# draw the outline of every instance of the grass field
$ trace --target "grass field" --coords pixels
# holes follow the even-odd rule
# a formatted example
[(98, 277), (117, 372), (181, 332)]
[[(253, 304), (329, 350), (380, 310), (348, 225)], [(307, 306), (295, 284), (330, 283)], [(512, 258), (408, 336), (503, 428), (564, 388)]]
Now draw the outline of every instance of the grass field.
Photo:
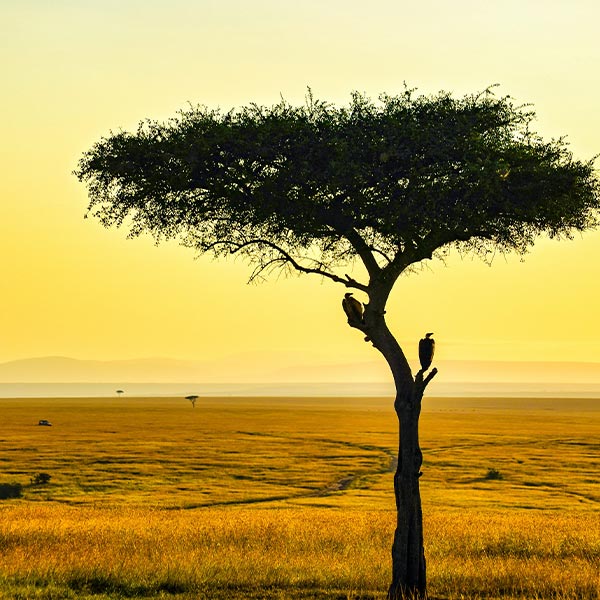
[[(384, 598), (389, 577), (389, 553), (394, 524), (392, 481), (397, 442), (397, 425), (389, 401), (378, 399), (200, 399), (195, 408), (182, 398), (0, 400), (3, 430), (0, 436), (0, 483), (22, 483), (23, 498), (0, 500), (0, 599), (118, 598)], [(426, 400), (421, 425), (424, 462), (422, 485), (430, 594), (439, 598), (600, 598), (600, 400), (434, 399)], [(30, 480), (43, 471), (52, 477), (47, 485), (33, 485)], [(53, 427), (38, 427), (38, 419), (50, 419)]]

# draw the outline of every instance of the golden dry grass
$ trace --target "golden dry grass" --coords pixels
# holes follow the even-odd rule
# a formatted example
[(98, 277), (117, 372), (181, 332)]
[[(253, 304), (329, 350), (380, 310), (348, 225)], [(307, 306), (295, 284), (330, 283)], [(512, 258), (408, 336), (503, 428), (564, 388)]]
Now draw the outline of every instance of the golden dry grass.
[[(67, 598), (384, 598), (389, 576), (389, 552), (394, 522), (391, 471), (396, 440), (396, 423), (387, 401), (372, 399), (335, 400), (203, 399), (194, 410), (184, 399), (0, 400), (4, 428), (0, 438), (1, 482), (18, 481), (25, 485), (23, 499), (0, 501), (0, 598)], [(600, 404), (590, 401), (446, 400), (430, 400), (422, 417), (422, 442), (425, 458), (422, 482), (430, 594), (442, 598), (600, 598)], [(48, 486), (28, 486), (30, 476), (45, 471), (53, 476)], [(490, 467), (500, 472), (502, 480), (485, 479)], [(40, 417), (53, 421), (51, 429), (35, 425)]]

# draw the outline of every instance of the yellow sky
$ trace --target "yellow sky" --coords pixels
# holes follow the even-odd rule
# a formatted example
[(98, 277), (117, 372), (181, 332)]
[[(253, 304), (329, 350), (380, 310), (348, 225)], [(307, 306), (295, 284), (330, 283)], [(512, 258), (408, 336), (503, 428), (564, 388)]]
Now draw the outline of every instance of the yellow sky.
[[(404, 81), (425, 93), (446, 89), (462, 95), (499, 82), (501, 92), (536, 106), (538, 131), (548, 138), (567, 134), (576, 157), (588, 159), (600, 151), (599, 5), (591, 0), (478, 2), (434, 0), (420, 2), (335, 0), (298, 2), (222, 0), (119, 1), (23, 0), (0, 3), (0, 53), (2, 134), (0, 138), (0, 303), (0, 360), (49, 355), (110, 359), (156, 356), (201, 359), (231, 355), (259, 356), (278, 365), (292, 365), (299, 355), (329, 362), (372, 359), (375, 351), (347, 326), (340, 306), (344, 289), (310, 276), (246, 286), (249, 269), (241, 262), (212, 262), (173, 244), (155, 247), (150, 239), (126, 240), (124, 231), (103, 229), (96, 221), (84, 220), (87, 193), (71, 173), (81, 153), (111, 129), (132, 128), (143, 118), (166, 119), (189, 102), (229, 108), (254, 101), (272, 105), (283, 95), (289, 102), (302, 103), (308, 85), (317, 97), (345, 104), (351, 91), (400, 93)], [(600, 230), (568, 242), (541, 241), (522, 263), (517, 257), (497, 258), (491, 268), (475, 260), (451, 257), (446, 264), (432, 262), (419, 274), (400, 279), (388, 309), (389, 322), (411, 354), (424, 331), (435, 331), (440, 359), (600, 360), (598, 300), (600, 288)]]

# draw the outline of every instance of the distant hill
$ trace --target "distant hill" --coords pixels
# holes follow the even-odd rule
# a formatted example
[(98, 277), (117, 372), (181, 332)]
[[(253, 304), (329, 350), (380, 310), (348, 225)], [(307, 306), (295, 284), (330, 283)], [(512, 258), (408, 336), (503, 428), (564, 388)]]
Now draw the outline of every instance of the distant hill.
[(149, 358), (145, 359), (104, 361), (92, 360), (82, 360), (65, 357), (39, 357), (0, 363), (0, 382), (29, 382), (57, 383), (70, 382), (116, 382), (120, 381), (147, 382), (202, 381), (206, 376), (206, 366), (199, 362), (162, 358)]
[[(388, 384), (391, 380), (387, 367), (383, 359), (357, 363), (321, 364), (310, 362), (306, 357), (301, 363), (295, 356), (280, 362), (291, 366), (276, 367), (263, 356), (232, 356), (214, 361), (197, 361), (160, 358), (104, 361), (75, 359), (66, 357), (40, 357), (0, 363), (0, 383), (109, 383), (120, 382), (143, 383), (176, 383), (180, 382), (217, 383), (295, 382), (308, 383), (375, 383)], [(600, 363), (568, 362), (454, 361), (449, 360), (435, 362), (440, 372), (434, 383), (545, 383), (600, 384)]]

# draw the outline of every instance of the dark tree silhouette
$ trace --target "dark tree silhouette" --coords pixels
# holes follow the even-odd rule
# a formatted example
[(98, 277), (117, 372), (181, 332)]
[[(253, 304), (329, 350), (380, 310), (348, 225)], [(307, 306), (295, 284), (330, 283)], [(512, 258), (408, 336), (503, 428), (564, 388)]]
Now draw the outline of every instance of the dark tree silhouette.
[[(164, 124), (145, 120), (134, 134), (120, 131), (102, 139), (82, 157), (75, 175), (87, 185), (90, 198), (89, 212), (107, 226), (127, 226), (132, 237), (148, 231), (158, 240), (177, 237), (185, 245), (216, 256), (243, 255), (253, 264), (252, 280), (276, 270), (314, 274), (364, 295), (364, 313), (347, 321), (382, 353), (391, 369), (396, 389), (394, 405), (400, 424), (398, 463), (394, 484), (398, 519), (392, 550), (392, 579), (388, 598), (425, 597), (426, 579), (419, 480), (422, 457), (417, 432), (423, 392), (437, 370), (419, 370), (415, 375), (385, 321), (386, 301), (398, 277), (416, 264), (454, 246), (487, 257), (494, 251), (524, 253), (537, 236), (566, 237), (597, 225), (600, 200), (593, 164), (574, 160), (564, 140), (544, 141), (530, 129), (534, 114), (508, 97), (497, 97), (489, 90), (458, 99), (447, 93), (419, 97), (409, 90), (398, 96), (382, 95), (377, 103), (355, 92), (348, 107), (339, 108), (308, 95), (306, 105), (297, 108), (283, 101), (272, 107), (253, 105), (225, 113), (203, 107), (188, 109)], [(362, 282), (345, 273), (353, 260), (363, 264), (366, 273)]]
[(185, 397), (185, 399), (191, 402), (193, 408), (195, 408), (195, 404), (197, 400), (200, 397), (197, 395), (189, 395)]

